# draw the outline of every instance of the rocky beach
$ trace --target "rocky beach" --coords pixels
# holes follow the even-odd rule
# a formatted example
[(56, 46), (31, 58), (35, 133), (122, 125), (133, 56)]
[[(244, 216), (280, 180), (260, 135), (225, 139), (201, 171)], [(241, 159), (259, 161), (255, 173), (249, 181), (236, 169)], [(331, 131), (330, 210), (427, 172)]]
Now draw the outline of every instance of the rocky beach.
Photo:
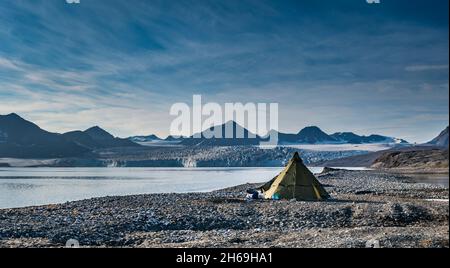
[(169, 194), (158, 194), (97, 198), (54, 205), (0, 210), (0, 247), (65, 247), (68, 240), (75, 239), (83, 247), (290, 247), (449, 247), (449, 218), (448, 187), (428, 184), (410, 183), (406, 175), (394, 174), (382, 171), (360, 171), (328, 170), (317, 177), (331, 195), (331, 199), (323, 202), (245, 200), (245, 191), (258, 185), (243, 185), (207, 193)]

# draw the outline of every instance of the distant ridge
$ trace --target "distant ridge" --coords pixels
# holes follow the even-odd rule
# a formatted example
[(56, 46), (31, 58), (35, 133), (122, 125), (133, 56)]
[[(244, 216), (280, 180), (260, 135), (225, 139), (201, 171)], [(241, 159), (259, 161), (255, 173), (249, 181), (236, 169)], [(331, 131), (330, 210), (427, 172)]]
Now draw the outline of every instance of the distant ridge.
[[(214, 138), (208, 137), (205, 130), (199, 134), (201, 136), (197, 139), (195, 135), (188, 138), (184, 138), (181, 142), (182, 145), (193, 146), (235, 146), (254, 145), (258, 145), (261, 139), (260, 137), (252, 133), (235, 122), (234, 121), (230, 121), (226, 123), (219, 126), (215, 126), (210, 128), (211, 133), (214, 133), (214, 131), (221, 131), (221, 138)], [(233, 131), (233, 137), (229, 138), (226, 137), (226, 130), (229, 129)], [(238, 138), (238, 134), (242, 132), (242, 137)]]
[(8, 115), (0, 116), (0, 157), (23, 158), (55, 158), (79, 156), (89, 151), (87, 148), (80, 146), (74, 142), (66, 139), (62, 135), (55, 133), (51, 133), (41, 129), (36, 125), (24, 119), (18, 115), (13, 113)]
[(114, 136), (98, 126), (94, 126), (84, 131), (74, 131), (62, 134), (66, 139), (74, 142), (81, 146), (91, 149), (111, 148), (124, 147), (134, 147), (141, 146), (136, 143), (127, 139), (115, 138)]
[(385, 168), (412, 168), (419, 169), (448, 168), (448, 127), (443, 131), (434, 139), (427, 143), (414, 146), (400, 146), (386, 150), (373, 152), (367, 154), (347, 157), (325, 161), (320, 161), (313, 164), (315, 165), (322, 166), (345, 167), (362, 167)]
[(86, 133), (82, 131), (73, 131), (62, 134), (65, 139), (72, 141), (81, 146), (90, 149), (97, 149), (101, 147), (99, 144)]
[[(261, 141), (265, 141), (268, 137), (260, 137), (233, 121), (210, 128), (211, 133), (215, 130), (221, 128), (222, 138), (210, 138), (205, 131), (199, 133), (199, 137), (176, 137), (170, 136), (163, 140), (155, 135), (129, 137), (125, 139), (115, 137), (100, 127), (95, 126), (83, 131), (78, 130), (69, 132), (63, 134), (51, 133), (41, 129), (37, 125), (25, 120), (15, 113), (0, 117), (0, 157), (62, 157), (77, 156), (98, 149), (124, 147), (137, 147), (141, 144), (156, 142), (160, 144), (165, 142), (187, 146), (236, 146), (259, 145)], [(279, 145), (314, 144), (353, 144), (376, 143), (408, 143), (404, 140), (380, 135), (360, 136), (351, 132), (340, 132), (329, 135), (316, 126), (310, 126), (302, 129), (296, 134), (278, 133)], [(448, 147), (448, 127), (440, 136), (429, 143)], [(225, 137), (226, 128), (233, 130), (233, 137)], [(237, 133), (243, 133), (243, 138), (238, 138)]]
[(135, 147), (140, 145), (125, 139), (115, 138), (110, 134), (99, 127), (94, 127), (84, 131), (74, 131), (63, 134), (53, 133), (44, 130), (33, 123), (24, 119), (15, 113), (6, 115), (0, 115), (0, 157), (5, 158), (56, 158), (79, 157), (84, 155), (90, 152), (94, 149), (120, 147)]
[(438, 136), (431, 141), (427, 143), (427, 144), (439, 146), (444, 147), (449, 147), (449, 128), (447, 125), (447, 128), (442, 131)]
[(303, 129), (297, 134), (292, 134), (278, 133), (279, 137), (279, 144), (283, 145), (296, 144), (376, 144), (380, 143), (399, 144), (409, 144), (406, 140), (385, 136), (379, 135), (361, 136), (356, 134), (352, 132), (340, 132), (329, 135), (316, 126), (311, 126)]
[[(307, 144), (375, 144), (379, 143), (398, 144), (408, 144), (406, 140), (380, 135), (361, 136), (350, 132), (340, 132), (329, 135), (316, 126), (310, 126), (302, 129), (296, 134), (291, 134), (278, 132), (278, 145), (284, 145)], [(222, 138), (206, 138), (206, 131), (201, 132), (199, 137), (177, 137), (169, 136), (161, 141), (173, 142), (177, 142), (181, 145), (190, 146), (234, 146), (257, 145), (262, 141), (267, 140), (268, 135), (263, 137), (254, 134), (234, 121), (230, 121), (224, 124), (212, 127), (209, 130), (213, 133), (216, 128), (222, 128)], [(148, 136), (140, 136), (130, 137), (129, 139), (136, 142), (145, 142), (160, 141), (160, 139), (152, 139), (153, 135)], [(225, 131), (226, 127), (232, 128), (234, 135), (239, 131), (244, 134), (244, 138), (236, 138), (236, 134), (233, 138), (225, 138)], [(269, 133), (276, 134), (276, 130), (271, 130)]]
[(315, 126), (311, 126), (303, 129), (297, 134), (298, 140), (298, 142), (303, 143), (309, 144), (326, 143), (331, 143), (336, 142), (336, 139), (322, 131), (321, 129)]
[(163, 140), (166, 141), (180, 141), (184, 139), (184, 137), (175, 137), (171, 135), (169, 136), (165, 139)]
[(351, 132), (339, 132), (331, 135), (336, 141), (343, 143), (357, 144), (372, 143), (395, 143), (404, 144), (408, 143), (406, 140), (400, 139), (384, 136), (378, 135), (362, 136), (355, 134)]
[(137, 136), (129, 137), (128, 139), (132, 141), (137, 143), (142, 142), (151, 142), (162, 141), (162, 139), (157, 136), (153, 134), (146, 136)]

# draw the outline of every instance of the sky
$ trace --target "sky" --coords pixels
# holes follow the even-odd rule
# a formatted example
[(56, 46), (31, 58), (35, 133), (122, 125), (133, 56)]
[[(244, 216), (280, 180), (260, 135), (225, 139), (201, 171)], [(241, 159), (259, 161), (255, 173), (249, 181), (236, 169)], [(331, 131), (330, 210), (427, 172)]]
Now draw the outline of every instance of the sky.
[(350, 131), (360, 134), (380, 134), (402, 138), (412, 142), (424, 142), (433, 138), (449, 124), (449, 53), (448, 0), (381, 0), (381, 4), (369, 4), (364, 0), (279, 0), (275, 1), (257, 0), (126, 0), (81, 0), (81, 4), (67, 4), (65, 0), (0, 0), (0, 114), (16, 113), (50, 131), (63, 132), (99, 125), (117, 136), (156, 134), (163, 137), (168, 135), (170, 124), (174, 118), (168, 113), (172, 104), (179, 102), (191, 103), (193, 94), (201, 94), (205, 102), (254, 102), (279, 103), (279, 129), (283, 132), (295, 133), (305, 126), (316, 125), (328, 133)]

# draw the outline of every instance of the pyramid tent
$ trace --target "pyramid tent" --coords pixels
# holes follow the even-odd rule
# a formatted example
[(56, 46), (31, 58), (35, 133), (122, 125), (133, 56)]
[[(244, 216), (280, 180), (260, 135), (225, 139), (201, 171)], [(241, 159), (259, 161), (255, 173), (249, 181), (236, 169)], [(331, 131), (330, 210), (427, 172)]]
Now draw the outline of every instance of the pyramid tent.
[(329, 195), (320, 183), (307, 167), (303, 163), (298, 153), (295, 153), (292, 159), (291, 159), (286, 167), (280, 174), (260, 188), (263, 194), (266, 199), (294, 199), (308, 201), (318, 201), (326, 199), (330, 196)]

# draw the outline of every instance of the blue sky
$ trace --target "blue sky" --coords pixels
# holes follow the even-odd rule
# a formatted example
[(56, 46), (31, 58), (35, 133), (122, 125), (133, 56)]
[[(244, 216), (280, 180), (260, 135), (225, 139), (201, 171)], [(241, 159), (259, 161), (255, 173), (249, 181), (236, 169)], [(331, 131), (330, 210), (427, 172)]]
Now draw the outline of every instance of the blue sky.
[(449, 71), (448, 0), (382, 0), (380, 4), (367, 4), (365, 0), (302, 1), (226, 0), (158, 1), (136, 0), (82, 0), (80, 5), (69, 5), (63, 0), (1, 0), (0, 5), (0, 114), (15, 112), (49, 130), (61, 132), (98, 125), (119, 136), (154, 133), (163, 136), (168, 135), (171, 119), (169, 109), (174, 102), (191, 102), (193, 94), (202, 94), (205, 101), (223, 102), (278, 102), (280, 106), (280, 131), (295, 132), (308, 125), (317, 125), (327, 132), (352, 131), (362, 134), (378, 133), (420, 142), (430, 140), (449, 124)]

